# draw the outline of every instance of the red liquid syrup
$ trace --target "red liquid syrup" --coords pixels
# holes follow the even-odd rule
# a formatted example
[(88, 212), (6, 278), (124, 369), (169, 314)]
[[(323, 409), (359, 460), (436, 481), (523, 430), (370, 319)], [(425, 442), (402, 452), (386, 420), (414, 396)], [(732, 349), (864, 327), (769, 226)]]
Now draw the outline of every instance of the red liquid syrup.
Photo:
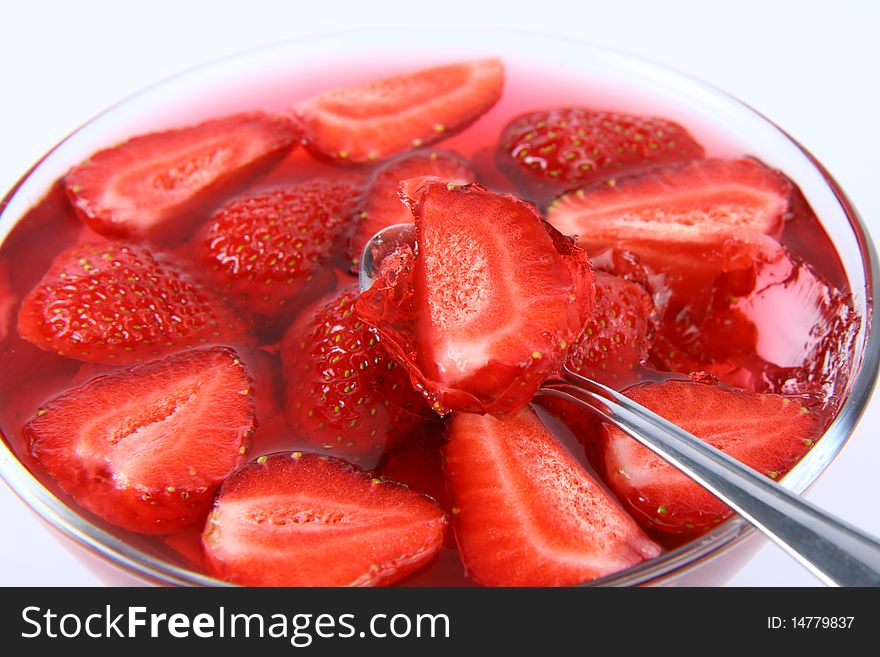
[[(657, 370), (676, 364), (682, 369), (697, 365), (731, 384), (800, 396), (823, 413), (828, 425), (839, 406), (838, 394), (850, 366), (851, 343), (860, 318), (853, 316), (843, 266), (830, 240), (805, 200), (798, 200), (780, 241), (787, 251), (781, 257), (752, 271), (722, 276), (708, 293), (709, 303), (690, 316), (682, 306), (665, 312), (661, 334), (648, 365), (643, 380), (661, 380), (669, 375)], [(74, 244), (107, 239), (89, 230), (75, 215), (58, 183), (14, 228), (0, 248), (0, 427), (7, 442), (32, 473), (62, 499), (76, 506), (35, 463), (21, 439), (21, 428), (45, 401), (114, 367), (85, 364), (41, 350), (17, 336), (16, 319), (21, 299), (36, 285), (58, 253)], [(432, 146), (456, 151), (473, 162), (478, 182), (497, 191), (516, 193), (514, 186), (495, 166), (494, 153), (497, 138), (507, 121), (524, 112), (569, 104), (664, 116), (682, 122), (706, 148), (708, 156), (727, 157), (746, 155), (728, 141), (631, 93), (607, 88), (581, 88), (565, 82), (561, 75), (508, 67), (505, 92), (500, 102), (471, 127)], [(375, 66), (339, 74), (289, 72), (287, 79), (252, 77), (240, 88), (154, 114), (148, 123), (127, 136), (172, 126), (181, 126), (239, 111), (258, 109), (280, 112), (320, 89), (395, 73), (404, 67)], [(283, 387), (274, 336), (260, 336), (260, 351), (238, 347), (255, 381), (260, 426), (250, 456), (305, 448), (286, 428), (281, 405)], [(321, 176), (345, 175), (367, 180), (372, 167), (343, 170), (315, 160), (301, 146), (268, 173), (231, 197)], [(193, 528), (171, 538), (147, 537), (119, 530), (81, 509), (80, 513), (137, 548), (184, 567), (200, 570), (199, 532)], [(438, 559), (401, 582), (405, 585), (470, 585), (452, 540), (448, 540)], [(583, 448), (560, 421), (539, 410), (554, 431), (585, 467), (592, 469)], [(332, 263), (338, 288), (353, 284), (343, 238)], [(646, 272), (656, 301), (668, 298), (668, 283), (661, 274)], [(185, 268), (190, 258), (186, 242), (166, 247)], [(424, 467), (438, 468), (431, 480), (440, 480), (441, 459), (433, 453), (420, 461)], [(437, 440), (423, 440), (416, 448), (437, 450)], [(599, 267), (610, 255), (593, 254)], [(328, 290), (315, 290), (316, 298)]]

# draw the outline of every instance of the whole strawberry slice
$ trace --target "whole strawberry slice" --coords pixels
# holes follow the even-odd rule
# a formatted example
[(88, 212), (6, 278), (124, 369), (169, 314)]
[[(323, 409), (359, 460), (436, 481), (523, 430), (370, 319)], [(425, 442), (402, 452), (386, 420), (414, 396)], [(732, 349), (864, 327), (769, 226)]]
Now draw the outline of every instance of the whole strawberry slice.
[[(562, 195), (552, 203), (547, 212), (548, 221), (565, 234), (575, 235), (592, 252), (606, 246), (626, 247), (641, 256), (646, 251), (665, 249), (669, 257), (677, 258), (685, 246), (708, 248), (741, 234), (768, 235), (776, 239), (781, 235), (793, 185), (782, 175), (752, 159), (727, 160), (707, 159), (657, 169), (641, 174), (596, 183)], [(669, 244), (676, 244), (675, 251), (668, 248)]]
[(558, 442), (529, 407), (506, 419), (458, 413), (452, 417), (448, 442), (444, 450), (448, 486), (455, 504), (453, 523), (460, 553), (470, 576), (482, 584), (492, 586), (562, 586), (576, 584), (619, 571), (660, 554), (660, 548), (650, 540), (599, 482), (592, 478)]
[(333, 254), (336, 241), (346, 227), (359, 190), (346, 180), (316, 179), (288, 187), (246, 196), (232, 201), (213, 214), (199, 234), (195, 247), (198, 258), (208, 275), (236, 306), (250, 313), (260, 325), (275, 325), (292, 315), (298, 308), (320, 294), (326, 286), (320, 284), (322, 277), (334, 283), (336, 278), (326, 264)]
[(80, 504), (113, 525), (146, 534), (168, 534), (205, 519), (217, 487), (240, 464), (256, 426), (251, 381), (236, 352), (223, 346), (177, 353), (160, 360), (99, 377), (44, 404), (23, 430), (31, 451), (43, 468)]
[(469, 125), (492, 107), (500, 97), (503, 85), (503, 64), (497, 59), (484, 59), (431, 68), (351, 86), (327, 90), (300, 104), (296, 109), (304, 131), (305, 146), (315, 155), (340, 162), (361, 163), (385, 159), (398, 153), (432, 143), (445, 138)]
[(262, 456), (242, 468), (224, 483), (204, 530), (203, 541), (209, 573), (232, 582), (255, 586), (386, 586), (414, 571), (432, 559), (440, 549), (447, 520), (443, 512), (432, 500), (392, 481), (375, 478), (341, 460), (315, 454), (287, 453)]
[(388, 354), (380, 337), (354, 313), (354, 303), (358, 296), (357, 288), (352, 286), (321, 300), (300, 314), (284, 335), (280, 352), (286, 387), (285, 398), (285, 414), (289, 425), (296, 435), (314, 447), (371, 467), (389, 446), (423, 423), (432, 415), (423, 398), (413, 388), (406, 373)]
[(278, 161), (295, 146), (299, 137), (299, 130), (290, 120), (260, 113), (238, 114), (188, 127), (139, 136), (115, 147), (100, 151), (70, 171), (64, 180), (66, 190), (80, 217), (93, 229), (105, 235), (167, 239), (184, 234), (202, 215), (200, 211), (216, 198)]
[(373, 235), (384, 228), (395, 224), (412, 223), (413, 219), (410, 209), (402, 202), (399, 191), (401, 181), (412, 178), (432, 176), (457, 184), (467, 184), (475, 179), (474, 173), (468, 163), (454, 152), (442, 151), (420, 151), (397, 158), (387, 163), (376, 170), (364, 195), (349, 246), (348, 254), (352, 262), (356, 265), (366, 244)]
[[(726, 388), (711, 382), (683, 381), (668, 381), (662, 384), (648, 383), (629, 388), (627, 396), (761, 473), (775, 479), (782, 477), (809, 450), (822, 428), (815, 414), (795, 400), (777, 395), (765, 395)], [(603, 428), (605, 470), (609, 486), (643, 526), (656, 531), (675, 534), (700, 533), (732, 515), (733, 511), (702, 487), (615, 427), (605, 424)]]
[(600, 111), (579, 107), (568, 107), (528, 113), (513, 119), (502, 132), (496, 154), (497, 165), (528, 193), (543, 202), (561, 192), (595, 180), (633, 172), (653, 166), (701, 158), (705, 151), (682, 126), (665, 119)]
[(415, 219), (418, 256), (410, 258), (403, 253), (396, 254), (391, 265), (358, 303), (358, 313), (376, 328), (438, 411), (451, 410), (509, 415), (526, 405), (540, 384), (560, 366), (566, 349), (579, 335), (593, 307), (593, 273), (585, 253), (541, 219), (534, 206), (509, 195), (495, 194), (476, 184), (460, 186), (429, 178), (408, 197)]
[(186, 347), (207, 344), (239, 341), (247, 335), (247, 325), (219, 299), (165, 257), (141, 245), (109, 242), (75, 245), (58, 255), (45, 275), (23, 300), (18, 317), (18, 330), (21, 336), (39, 347), (69, 357), (88, 362), (126, 364), (145, 360)]

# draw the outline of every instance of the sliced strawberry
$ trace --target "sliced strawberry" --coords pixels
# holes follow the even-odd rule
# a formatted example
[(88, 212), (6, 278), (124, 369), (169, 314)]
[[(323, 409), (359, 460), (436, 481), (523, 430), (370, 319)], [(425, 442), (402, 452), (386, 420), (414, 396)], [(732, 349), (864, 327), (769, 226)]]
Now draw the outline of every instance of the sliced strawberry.
[[(781, 235), (793, 186), (783, 175), (751, 159), (729, 160), (708, 159), (656, 169), (643, 174), (601, 182), (561, 195), (548, 209), (548, 220), (564, 234), (578, 235), (580, 243), (592, 252), (607, 246), (627, 248), (642, 256), (642, 244), (678, 257), (681, 245), (714, 246), (742, 233), (762, 234), (777, 238)], [(668, 244), (676, 244), (675, 249), (668, 249)]]
[(18, 318), (18, 331), (23, 338), (44, 349), (87, 362), (126, 364), (144, 360), (189, 346), (240, 341), (247, 333), (247, 325), (219, 299), (161, 254), (154, 254), (144, 246), (126, 243), (92, 243), (73, 246), (58, 255), (49, 270), (23, 301)]
[(500, 99), (504, 78), (503, 66), (499, 59), (486, 59), (447, 65), (323, 92), (299, 105), (297, 114), (304, 128), (305, 145), (314, 155), (342, 162), (361, 163), (385, 159), (398, 153), (443, 139), (469, 125), (492, 107)]
[(560, 586), (577, 584), (621, 570), (658, 555), (661, 549), (648, 538), (600, 483), (591, 477), (558, 442), (529, 407), (503, 420), (487, 416), (456, 414), (452, 418), (449, 442), (444, 450), (448, 485), (455, 505), (453, 522), (460, 553), (470, 575), (481, 584), (493, 586)]
[(500, 138), (496, 156), (498, 166), (537, 200), (545, 201), (561, 192), (595, 180), (640, 170), (653, 166), (702, 158), (705, 151), (682, 126), (664, 119), (599, 111), (578, 107), (570, 107), (527, 113), (512, 120), (505, 128)]
[[(285, 188), (259, 193), (234, 200), (216, 212), (202, 229), (195, 246), (197, 257), (211, 277), (235, 305), (250, 313), (261, 326), (274, 326), (291, 316), (296, 310), (326, 291), (335, 281), (332, 271), (324, 266), (334, 253), (337, 240), (347, 225), (359, 192), (354, 185), (344, 180), (317, 179)], [(328, 279), (321, 285), (320, 278)]]
[(408, 365), (412, 377), (437, 409), (510, 414), (524, 406), (544, 379), (559, 368), (568, 345), (577, 338), (592, 308), (594, 292), (591, 267), (585, 253), (541, 220), (533, 206), (514, 197), (493, 193), (476, 184), (457, 186), (430, 178), (409, 198), (415, 217), (419, 253), (414, 260), (401, 256), (395, 261), (401, 267), (385, 271), (383, 278), (361, 297), (357, 310), (366, 321), (377, 328), (397, 358)]
[(242, 468), (224, 483), (203, 535), (209, 573), (235, 583), (258, 586), (377, 586), (390, 584), (428, 563), (439, 551), (447, 520), (441, 509), (428, 498), (394, 482), (377, 478), (338, 459), (296, 452), (261, 457)]
[(111, 236), (165, 238), (181, 235), (201, 216), (199, 211), (221, 194), (279, 160), (296, 144), (299, 134), (295, 124), (284, 118), (253, 112), (208, 121), (194, 126), (139, 136), (115, 147), (100, 151), (70, 171), (64, 180), (67, 192), (80, 217), (95, 231)]
[(240, 464), (256, 425), (250, 378), (235, 352), (223, 346), (177, 353), (160, 360), (101, 376), (44, 404), (23, 430), (31, 451), (40, 464), (75, 501), (113, 525), (145, 534), (169, 534), (206, 518), (217, 486)]
[(374, 234), (386, 227), (397, 224), (412, 223), (413, 219), (411, 211), (402, 201), (399, 194), (400, 182), (405, 179), (432, 176), (458, 184), (467, 184), (475, 179), (474, 174), (468, 163), (454, 152), (442, 151), (419, 151), (396, 159), (385, 164), (376, 171), (365, 194), (349, 246), (348, 256), (356, 265), (365, 245)]
[(423, 423), (432, 415), (423, 398), (413, 388), (406, 373), (388, 354), (380, 337), (354, 314), (354, 303), (358, 296), (357, 287), (351, 286), (320, 301), (299, 315), (285, 333), (280, 352), (286, 385), (285, 414), (292, 431), (309, 445), (369, 466), (373, 465), (389, 446)]
[[(822, 431), (814, 413), (793, 399), (775, 395), (764, 395), (725, 388), (710, 382), (668, 381), (662, 384), (646, 383), (630, 388), (627, 396), (756, 470), (774, 479), (782, 477), (810, 448)], [(702, 487), (615, 427), (607, 424), (603, 426), (606, 476), (610, 487), (644, 527), (667, 533), (696, 533), (704, 531), (732, 515), (731, 510)]]

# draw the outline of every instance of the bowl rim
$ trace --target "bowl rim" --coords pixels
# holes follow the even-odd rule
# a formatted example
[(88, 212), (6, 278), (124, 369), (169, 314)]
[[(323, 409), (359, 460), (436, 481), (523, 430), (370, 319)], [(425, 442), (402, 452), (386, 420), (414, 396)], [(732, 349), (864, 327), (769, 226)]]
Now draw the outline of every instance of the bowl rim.
[[(500, 39), (515, 37), (541, 40), (591, 53), (595, 58), (612, 57), (624, 65), (673, 78), (680, 84), (708, 93), (739, 111), (752, 115), (777, 132), (798, 151), (821, 176), (843, 211), (857, 244), (865, 281), (864, 338), (862, 348), (853, 362), (849, 390), (836, 416), (815, 446), (794, 469), (804, 471), (805, 464), (812, 467), (807, 476), (783, 478), (779, 484), (801, 494), (820, 476), (848, 441), (867, 406), (877, 380), (880, 355), (880, 319), (873, 311), (879, 299), (875, 281), (880, 281), (880, 268), (876, 250), (863, 221), (841, 187), (824, 166), (802, 145), (774, 122), (735, 96), (698, 77), (642, 56), (602, 44), (537, 31), (495, 28), (466, 27), (421, 29), (419, 34), (480, 36)], [(143, 580), (160, 584), (226, 586), (231, 584), (189, 569), (181, 567), (139, 549), (99, 527), (69, 506), (41, 484), (17, 457), (0, 430), (0, 476), (18, 497), (45, 522), (101, 558)], [(634, 567), (584, 583), (578, 586), (607, 586), (664, 585), (683, 573), (728, 550), (756, 533), (756, 529), (738, 515), (690, 542)], [(35, 172), (73, 137), (133, 102), (197, 74), (221, 70), (232, 63), (334, 41), (348, 40), (355, 35), (363, 39), (364, 31), (344, 30), (275, 42), (233, 53), (182, 70), (148, 85), (121, 99), (76, 128), (32, 165), (0, 201), (0, 219), (6, 214), (11, 202)], [(380, 42), (383, 34), (397, 41), (411, 31), (404, 28), (370, 29), (370, 38)], [(822, 457), (810, 458), (822, 445)]]

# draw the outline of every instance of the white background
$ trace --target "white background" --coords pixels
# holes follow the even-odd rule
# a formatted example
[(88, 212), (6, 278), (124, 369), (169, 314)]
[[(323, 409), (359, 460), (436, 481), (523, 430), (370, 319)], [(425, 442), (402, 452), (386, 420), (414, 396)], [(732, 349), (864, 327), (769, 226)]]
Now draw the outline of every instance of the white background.
[[(492, 2), (448, 0), (394, 2), (375, 0), (320, 2), (240, 1), (60, 2), (4, 0), (0, 28), (0, 192), (5, 192), (32, 163), (69, 132), (107, 106), (146, 85), (187, 67), (261, 44), (342, 29), (403, 26), (506, 26), (576, 37), (634, 52), (703, 78), (736, 95), (785, 128), (825, 164), (847, 192), (875, 235), (880, 235), (880, 142), (878, 85), (880, 5), (866, 0), (806, 1), (741, 0), (727, 3), (663, 0), (609, 2), (539, 0)], [(0, 482), (0, 585), (88, 585), (100, 583), (65, 552), (8, 488)], [(810, 500), (880, 536), (880, 472), (880, 399), (875, 399), (846, 449), (809, 493)], [(817, 580), (769, 544), (732, 580), (731, 585), (815, 585)]]

